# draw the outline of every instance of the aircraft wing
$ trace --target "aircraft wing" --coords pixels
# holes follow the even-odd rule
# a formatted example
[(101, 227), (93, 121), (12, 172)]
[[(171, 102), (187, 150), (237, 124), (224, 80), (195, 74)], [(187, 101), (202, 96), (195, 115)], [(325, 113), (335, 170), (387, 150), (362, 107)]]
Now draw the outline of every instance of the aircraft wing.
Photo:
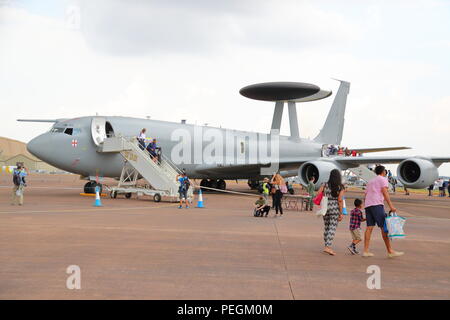
[[(326, 158), (328, 159), (332, 159), (340, 164), (344, 164), (348, 166), (358, 166), (361, 164), (394, 164), (402, 162), (404, 160), (411, 158), (417, 158), (413, 156), (388, 156), (368, 157), (364, 156), (360, 157), (351, 157), (337, 156), (339, 157)], [(445, 162), (450, 162), (450, 156), (446, 157), (423, 157), (439, 165)]]
[[(335, 157), (313, 158), (306, 158), (284, 159), (279, 163), (279, 170), (296, 170), (304, 163), (309, 161), (320, 160), (334, 161), (346, 168), (356, 167), (363, 164), (397, 164), (409, 158), (417, 158), (414, 156), (386, 156), (368, 157), (364, 156), (360, 157), (340, 156)], [(256, 164), (246, 164), (214, 165), (201, 165), (196, 168), (196, 173), (211, 175), (221, 175), (234, 174), (240, 171), (245, 171), (246, 173), (258, 175), (261, 168), (270, 166), (270, 163), (260, 163)], [(445, 157), (421, 157), (429, 160), (433, 162), (438, 166), (446, 162), (450, 162), (450, 156)]]
[(17, 121), (22, 122), (35, 122), (52, 123), (56, 123), (61, 121), (66, 120), (65, 118), (63, 119), (17, 119)]
[[(220, 175), (233, 174), (240, 171), (244, 171), (247, 173), (256, 175), (260, 175), (260, 169), (266, 167), (270, 167), (271, 163), (258, 163), (256, 164), (241, 164), (219, 165), (203, 165), (197, 166), (195, 170), (197, 173), (211, 175), (213, 176), (218, 174)], [(278, 166), (279, 170), (297, 170), (300, 165), (308, 161), (314, 159), (308, 158), (299, 158), (297, 159), (284, 159), (284, 161), (281, 161)]]
[(350, 148), (350, 150), (355, 151), (359, 153), (370, 153), (377, 152), (390, 151), (401, 150), (412, 149), (409, 147), (381, 147), (379, 148), (355, 148), (357, 149)]

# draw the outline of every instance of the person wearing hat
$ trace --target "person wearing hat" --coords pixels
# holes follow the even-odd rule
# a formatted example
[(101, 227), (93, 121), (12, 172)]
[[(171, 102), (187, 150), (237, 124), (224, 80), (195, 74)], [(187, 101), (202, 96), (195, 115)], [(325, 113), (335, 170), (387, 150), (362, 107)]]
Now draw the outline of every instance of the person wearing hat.
[(177, 175), (176, 180), (180, 183), (178, 191), (180, 200), (179, 209), (181, 209), (184, 201), (187, 210), (188, 207), (189, 209), (187, 193), (190, 185), (190, 182), (185, 172), (184, 169), (182, 173)]

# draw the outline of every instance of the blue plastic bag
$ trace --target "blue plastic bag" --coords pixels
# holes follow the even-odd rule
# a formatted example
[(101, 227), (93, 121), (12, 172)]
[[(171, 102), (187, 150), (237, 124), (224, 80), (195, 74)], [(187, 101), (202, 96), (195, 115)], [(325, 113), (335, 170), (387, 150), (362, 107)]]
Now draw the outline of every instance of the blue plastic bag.
[(391, 239), (402, 239), (406, 236), (405, 235), (403, 228), (406, 221), (407, 220), (403, 217), (399, 216), (395, 213), (389, 213), (386, 218), (385, 221), (385, 233), (387, 229), (388, 237)]

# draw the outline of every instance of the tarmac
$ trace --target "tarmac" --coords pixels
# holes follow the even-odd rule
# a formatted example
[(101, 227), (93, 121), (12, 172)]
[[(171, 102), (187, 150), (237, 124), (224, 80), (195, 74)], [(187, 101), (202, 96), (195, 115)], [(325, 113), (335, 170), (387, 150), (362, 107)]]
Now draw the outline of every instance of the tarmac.
[[(373, 234), (371, 250), (376, 256), (369, 258), (353, 255), (346, 248), (352, 239), (348, 230), (348, 215), (339, 225), (334, 243), (335, 257), (323, 254), (323, 222), (311, 212), (286, 210), (283, 217), (274, 218), (272, 210), (268, 218), (252, 217), (252, 207), (256, 197), (243, 182), (228, 182), (229, 189), (251, 193), (251, 195), (236, 195), (217, 193), (203, 193), (204, 208), (177, 209), (177, 204), (162, 202), (156, 203), (148, 199), (102, 198), (102, 207), (93, 207), (94, 198), (80, 196), (84, 182), (74, 175), (54, 175), (34, 174), (29, 177), (23, 206), (11, 206), (12, 177), (3, 173), (0, 178), (0, 299), (450, 299), (450, 198), (429, 197), (425, 195), (396, 193), (392, 197), (400, 215), (406, 217), (406, 239), (393, 241), (394, 249), (405, 252), (404, 256), (393, 259), (388, 259), (379, 231)], [(80, 266), (81, 273), (81, 289), (69, 290), (66, 286), (68, 275), (65, 270), (72, 265)], [(381, 273), (381, 289), (369, 289), (367, 268), (372, 265), (379, 266)], [(347, 194), (347, 205), (350, 210), (354, 197), (363, 197), (362, 191), (352, 191)], [(108, 179), (107, 184), (115, 183)]]

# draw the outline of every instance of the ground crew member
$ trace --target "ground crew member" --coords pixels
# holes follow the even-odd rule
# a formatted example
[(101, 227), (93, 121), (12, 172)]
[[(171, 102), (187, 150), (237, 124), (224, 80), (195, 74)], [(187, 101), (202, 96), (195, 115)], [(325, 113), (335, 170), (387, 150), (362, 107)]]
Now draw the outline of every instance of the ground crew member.
[(269, 180), (266, 176), (266, 178), (264, 178), (262, 188), (262, 193), (264, 198), (266, 202), (267, 203), (268, 203), (269, 193), (270, 193), (271, 185), (269, 184)]
[(25, 177), (28, 175), (28, 171), (23, 165), (23, 164), (18, 163), (16, 169), (14, 169), (13, 174), (13, 184), (12, 203), (10, 204), (14, 205), (17, 203), (17, 199), (19, 205), (23, 205), (23, 196), (24, 188), (26, 185), (25, 181)]

